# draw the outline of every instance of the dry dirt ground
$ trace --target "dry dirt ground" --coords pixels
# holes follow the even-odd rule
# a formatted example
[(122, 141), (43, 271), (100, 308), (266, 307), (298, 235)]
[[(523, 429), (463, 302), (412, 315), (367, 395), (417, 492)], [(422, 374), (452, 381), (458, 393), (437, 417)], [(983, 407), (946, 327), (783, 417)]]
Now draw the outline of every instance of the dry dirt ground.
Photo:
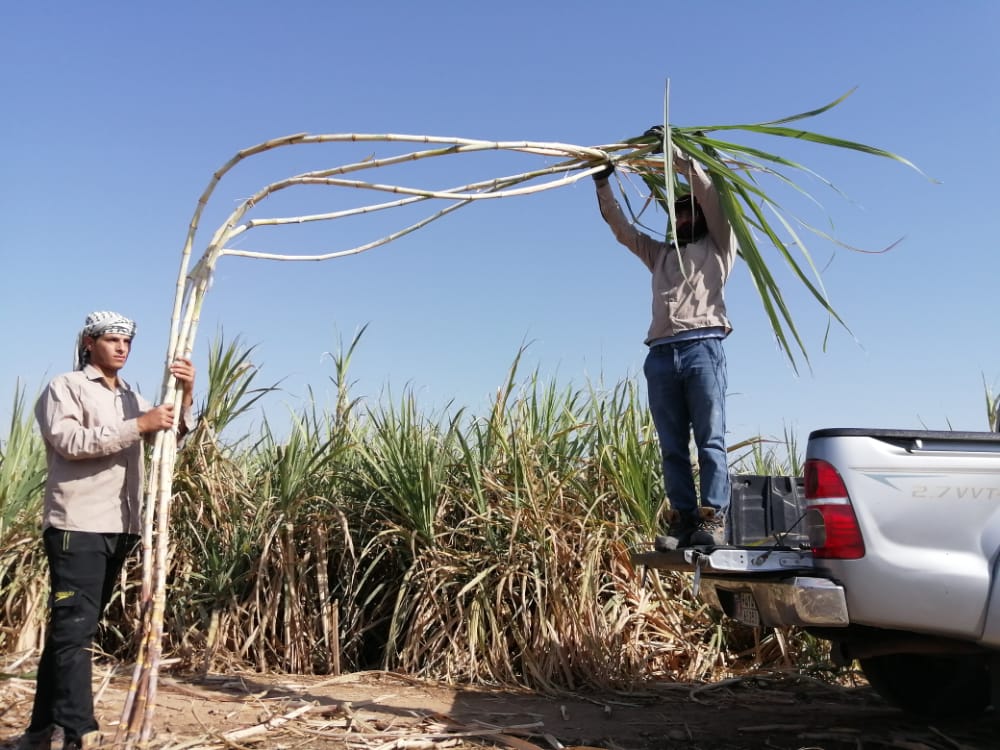
[[(235, 674), (191, 678), (162, 674), (150, 749), (197, 750), (237, 748), (311, 748), (347, 750), (413, 750), (507, 748), (518, 750), (600, 748), (611, 750), (744, 750), (762, 748), (773, 750), (982, 750), (1000, 747), (1000, 721), (991, 714), (975, 721), (931, 724), (907, 717), (885, 705), (866, 687), (841, 688), (802, 677), (770, 674), (706, 684), (660, 684), (631, 693), (549, 696), (499, 689), (477, 689), (439, 685), (385, 672), (362, 672), (335, 677)], [(0, 677), (0, 749), (13, 748), (30, 712), (33, 681), (7, 676)], [(130, 676), (99, 667), (95, 672), (96, 709), (105, 739), (101, 747), (110, 747)]]

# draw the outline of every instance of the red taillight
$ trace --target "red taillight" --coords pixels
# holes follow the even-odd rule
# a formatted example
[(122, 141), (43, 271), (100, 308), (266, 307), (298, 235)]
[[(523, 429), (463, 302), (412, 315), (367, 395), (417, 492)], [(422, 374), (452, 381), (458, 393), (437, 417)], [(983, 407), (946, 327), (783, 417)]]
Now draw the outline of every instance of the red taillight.
[(816, 459), (808, 459), (805, 466), (805, 493), (807, 510), (806, 523), (814, 557), (826, 559), (857, 559), (863, 557), (865, 553), (863, 538), (844, 483), (836, 469), (827, 462)]
[(807, 500), (830, 498), (847, 498), (848, 494), (842, 479), (836, 469), (828, 462), (816, 459), (810, 459), (806, 461), (804, 474), (805, 484), (805, 495)]

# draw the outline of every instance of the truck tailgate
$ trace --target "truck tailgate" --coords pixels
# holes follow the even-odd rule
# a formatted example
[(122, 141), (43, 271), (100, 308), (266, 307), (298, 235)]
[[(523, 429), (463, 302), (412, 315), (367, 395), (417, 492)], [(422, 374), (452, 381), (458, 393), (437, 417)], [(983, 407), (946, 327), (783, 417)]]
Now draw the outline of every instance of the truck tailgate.
[(844, 627), (849, 623), (845, 595), (842, 587), (826, 578), (816, 575), (811, 554), (808, 550), (785, 550), (773, 548), (742, 548), (730, 547), (707, 549), (692, 547), (665, 553), (657, 552), (639, 553), (631, 556), (634, 564), (651, 568), (693, 573), (695, 577), (693, 586), (695, 595), (707, 604), (744, 623), (753, 626)]

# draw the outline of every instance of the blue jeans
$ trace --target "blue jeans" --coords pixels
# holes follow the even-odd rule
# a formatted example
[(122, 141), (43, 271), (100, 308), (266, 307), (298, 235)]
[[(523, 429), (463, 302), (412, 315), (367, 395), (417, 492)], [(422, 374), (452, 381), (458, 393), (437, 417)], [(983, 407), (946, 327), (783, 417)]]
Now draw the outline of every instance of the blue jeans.
[(726, 359), (720, 338), (704, 338), (652, 346), (643, 366), (647, 382), (649, 408), (660, 442), (665, 487), (671, 507), (683, 514), (693, 513), (698, 506), (689, 446), (692, 430), (698, 456), (701, 504), (727, 513), (730, 500), (730, 480), (725, 439), (725, 398), (727, 387)]

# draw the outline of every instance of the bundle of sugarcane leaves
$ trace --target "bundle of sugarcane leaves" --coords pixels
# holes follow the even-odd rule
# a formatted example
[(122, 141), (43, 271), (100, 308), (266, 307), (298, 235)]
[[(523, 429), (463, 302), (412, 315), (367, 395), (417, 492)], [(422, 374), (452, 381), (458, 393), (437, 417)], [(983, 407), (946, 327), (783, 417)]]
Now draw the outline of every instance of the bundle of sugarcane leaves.
[[(786, 212), (761, 184), (770, 177), (817, 202), (786, 173), (794, 169), (832, 188), (833, 184), (802, 164), (771, 152), (720, 137), (737, 130), (755, 136), (773, 136), (859, 152), (893, 160), (923, 174), (920, 169), (904, 157), (883, 149), (794, 127), (790, 124), (825, 113), (849, 97), (853, 90), (818, 109), (762, 123), (680, 127), (669, 123), (624, 142), (633, 148), (610, 155), (616, 167), (640, 176), (649, 191), (646, 205), (639, 210), (627, 206), (637, 220), (648, 205), (656, 205), (669, 215), (672, 227), (674, 198), (690, 190), (666, 156), (676, 150), (703, 165), (719, 194), (721, 205), (733, 229), (739, 247), (738, 254), (746, 264), (779, 345), (796, 371), (798, 355), (808, 363), (809, 357), (786, 301), (762, 250), (770, 244), (833, 321), (848, 328), (827, 297), (818, 268), (796, 226), (842, 247), (850, 247), (826, 232)], [(774, 222), (784, 231), (780, 234)]]

